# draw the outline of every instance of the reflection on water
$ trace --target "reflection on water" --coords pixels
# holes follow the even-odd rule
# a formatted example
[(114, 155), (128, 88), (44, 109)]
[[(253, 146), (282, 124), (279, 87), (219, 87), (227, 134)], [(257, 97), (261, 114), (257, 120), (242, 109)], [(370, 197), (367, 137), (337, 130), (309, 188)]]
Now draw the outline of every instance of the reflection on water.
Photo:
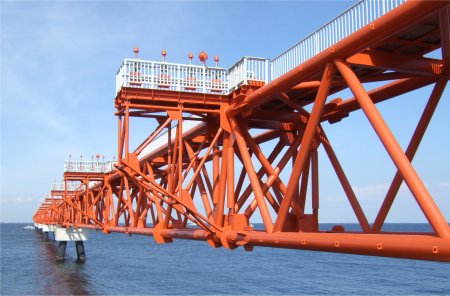
[[(56, 263), (57, 247), (57, 243), (53, 241), (42, 242), (36, 244), (39, 248), (40, 255), (42, 264), (40, 272), (42, 276), (43, 283), (41, 283), (41, 287), (42, 291), (39, 291), (39, 294), (55, 295), (65, 295), (69, 294), (82, 295), (86, 295), (91, 294), (89, 275), (86, 273), (86, 269), (84, 264), (77, 263), (75, 258), (68, 253), (72, 252), (76, 254), (74, 242), (68, 242), (66, 252), (66, 259), (64, 263)], [(36, 238), (38, 240), (42, 240), (42, 236), (37, 233)]]

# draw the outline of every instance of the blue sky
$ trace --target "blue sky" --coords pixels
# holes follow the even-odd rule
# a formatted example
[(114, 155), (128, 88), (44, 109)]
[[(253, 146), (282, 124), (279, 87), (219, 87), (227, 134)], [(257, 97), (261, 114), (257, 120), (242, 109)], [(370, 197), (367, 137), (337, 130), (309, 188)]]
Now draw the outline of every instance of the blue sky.
[[(110, 159), (116, 155), (117, 123), (114, 112), (115, 75), (122, 60), (133, 56), (132, 48), (139, 45), (141, 59), (160, 60), (160, 49), (167, 49), (169, 61), (186, 63), (188, 52), (207, 51), (210, 56), (220, 55), (220, 66), (228, 67), (244, 55), (273, 58), (353, 4), (353, 1), (160, 1), (1, 1), (1, 190), (0, 201), (2, 222), (29, 221), (53, 181), (61, 181), (64, 162), (71, 153), (73, 160), (83, 155), (85, 159), (99, 153)], [(324, 125), (353, 186), (368, 213), (369, 218), (373, 218), (395, 170), (360, 112), (336, 125)], [(450, 110), (448, 86), (414, 164), (446, 217), (450, 220), (450, 175), (449, 138), (445, 129), (450, 125), (442, 110)], [(415, 93), (379, 106), (404, 148), (407, 144), (430, 91), (429, 87)], [(350, 210), (334, 177), (328, 173), (326, 160), (321, 161), (325, 166), (321, 171), (326, 184), (321, 186), (321, 214), (327, 223), (340, 219), (346, 222), (356, 221), (352, 215), (345, 216)], [(423, 222), (424, 218), (413, 201), (407, 189), (403, 188), (394, 208), (394, 215), (389, 221)], [(142, 132), (144, 127), (135, 127)]]

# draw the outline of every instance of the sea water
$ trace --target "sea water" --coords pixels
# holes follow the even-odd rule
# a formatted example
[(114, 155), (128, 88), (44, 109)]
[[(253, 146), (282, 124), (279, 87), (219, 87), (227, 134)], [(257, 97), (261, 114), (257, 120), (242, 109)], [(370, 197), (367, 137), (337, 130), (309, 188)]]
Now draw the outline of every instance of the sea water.
[[(254, 295), (269, 294), (284, 295), (288, 294), (377, 295), (450, 295), (450, 264), (434, 262), (307, 251), (257, 247), (250, 253), (241, 248), (231, 251), (221, 248), (215, 249), (201, 241), (176, 240), (171, 244), (156, 245), (152, 237), (121, 234), (105, 234), (94, 231), (89, 231), (89, 240), (85, 242), (87, 261), (83, 264), (76, 263), (76, 254), (74, 243), (68, 243), (65, 263), (55, 262), (57, 244), (53, 241), (46, 242), (33, 230), (24, 230), (25, 224), (1, 224), (1, 295), (14, 294), (63, 295), (72, 294), (95, 295), (126, 295), (133, 294), (156, 295), (167, 294), (184, 295), (239, 294)], [(393, 230), (424, 230), (427, 226), (415, 224), (394, 224), (387, 227)], [(347, 229), (358, 228), (354, 225), (345, 225)]]

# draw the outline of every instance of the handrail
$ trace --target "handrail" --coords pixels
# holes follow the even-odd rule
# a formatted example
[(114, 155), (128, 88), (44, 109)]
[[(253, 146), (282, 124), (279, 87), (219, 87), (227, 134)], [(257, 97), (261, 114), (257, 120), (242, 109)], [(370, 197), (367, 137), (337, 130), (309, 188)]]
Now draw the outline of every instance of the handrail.
[(113, 170), (114, 170), (114, 165), (118, 162), (114, 161), (105, 162), (91, 161), (66, 161), (64, 164), (64, 172), (71, 172), (78, 173), (76, 172), (93, 173), (107, 173)]
[[(51, 184), (51, 191), (65, 191), (65, 183), (63, 182), (56, 182)], [(79, 182), (67, 182), (67, 190), (70, 191), (74, 191), (79, 187), (81, 183)]]
[(266, 84), (272, 80), (277, 78), (337, 43), (381, 16), (406, 2), (408, 0), (361, 0), (305, 38), (288, 49), (269, 62), (269, 59), (245, 56), (228, 69), (189, 64), (178, 64), (166, 62), (149, 61), (138, 59), (125, 59), (116, 75), (116, 94), (120, 91), (122, 87), (130, 87), (216, 94), (228, 94), (238, 88), (243, 84), (249, 84), (249, 81), (257, 81)]
[(264, 58), (248, 57), (244, 57), (229, 69), (188, 64), (180, 64), (165, 62), (160, 62), (137, 59), (125, 59), (116, 74), (116, 94), (124, 87), (130, 87), (141, 88), (204, 93), (215, 94), (228, 94), (242, 84), (247, 84), (249, 80), (268, 83), (269, 79), (269, 60)]
[(230, 92), (238, 88), (243, 84), (249, 84), (249, 81), (255, 81), (262, 82), (266, 85), (269, 81), (269, 66), (268, 59), (255, 57), (246, 56), (243, 57), (232, 66), (228, 69), (229, 77), (229, 92)]
[(362, 0), (352, 6), (332, 20), (299, 42), (291, 47), (271, 61), (271, 79), (275, 79), (279, 77), (323, 51), (327, 49), (391, 10), (406, 2), (406, 0)]

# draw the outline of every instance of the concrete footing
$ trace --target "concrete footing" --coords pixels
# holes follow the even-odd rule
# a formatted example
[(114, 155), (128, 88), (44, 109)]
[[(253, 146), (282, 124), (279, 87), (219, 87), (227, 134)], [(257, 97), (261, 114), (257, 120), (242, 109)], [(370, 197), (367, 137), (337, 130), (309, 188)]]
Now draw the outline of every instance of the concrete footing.
[(83, 241), (87, 240), (87, 233), (82, 229), (68, 228), (64, 228), (56, 227), (55, 230), (55, 237), (56, 241)]

